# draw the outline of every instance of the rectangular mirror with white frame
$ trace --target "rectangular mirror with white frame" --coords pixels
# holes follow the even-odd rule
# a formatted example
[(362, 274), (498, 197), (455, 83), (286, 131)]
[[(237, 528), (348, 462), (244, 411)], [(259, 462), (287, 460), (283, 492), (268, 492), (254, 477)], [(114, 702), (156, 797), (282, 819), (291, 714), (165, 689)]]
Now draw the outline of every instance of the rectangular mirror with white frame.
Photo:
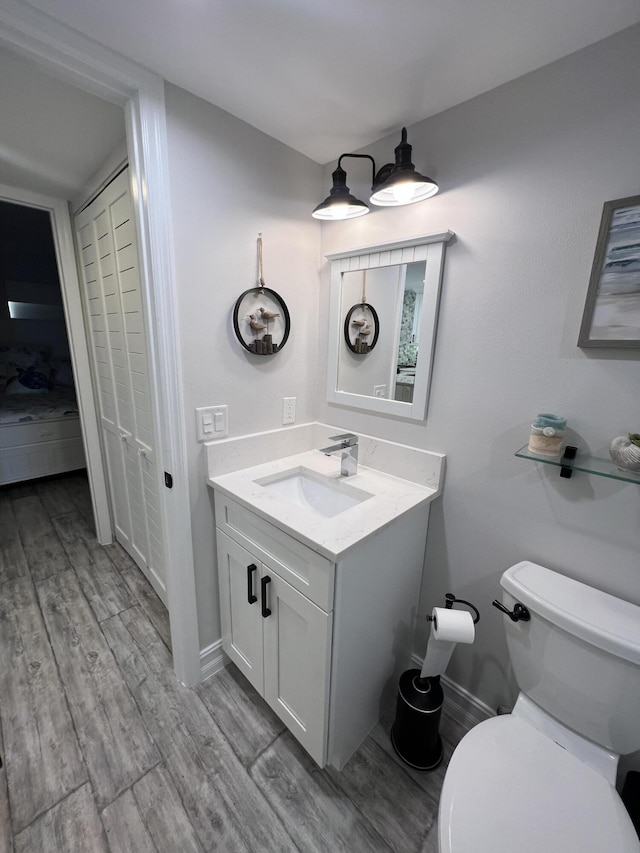
[(328, 402), (379, 413), (415, 420), (426, 418), (446, 243), (454, 237), (453, 231), (439, 233), (327, 255), (331, 265), (331, 284), (327, 395)]

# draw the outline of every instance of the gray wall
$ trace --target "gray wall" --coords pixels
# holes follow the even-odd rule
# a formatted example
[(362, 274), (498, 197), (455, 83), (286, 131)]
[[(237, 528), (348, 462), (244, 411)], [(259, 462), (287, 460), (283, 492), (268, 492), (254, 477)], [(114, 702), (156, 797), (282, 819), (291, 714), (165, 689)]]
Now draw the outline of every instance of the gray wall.
[[(298, 423), (313, 420), (317, 403), (318, 323), (318, 271), (320, 228), (310, 215), (322, 190), (320, 166), (218, 108), (174, 86), (166, 84), (166, 100), (174, 238), (175, 242), (184, 398), (200, 640), (201, 649), (220, 639), (219, 609), (215, 558), (212, 493), (205, 484), (205, 462), (202, 447), (196, 440), (195, 407), (228, 404), (229, 436), (238, 436), (282, 426), (282, 397), (296, 396)], [(236, 339), (232, 327), (232, 308), (242, 292), (257, 285), (257, 233), (263, 233), (265, 282), (283, 297), (291, 313), (292, 333), (284, 349), (273, 358), (248, 354)]]
[[(640, 193), (640, 27), (633, 28), (408, 129), (416, 166), (439, 181), (441, 193), (427, 202), (405, 208), (381, 210), (361, 219), (323, 225), (323, 254), (449, 228), (457, 234), (456, 242), (448, 247), (428, 421), (418, 425), (319, 403), (319, 420), (419, 447), (448, 453), (448, 467), (443, 498), (432, 507), (420, 610), (424, 614), (450, 590), (477, 603), (482, 613), (475, 645), (456, 650), (448, 675), (490, 706), (512, 700), (516, 692), (508, 668), (501, 616), (489, 604), (498, 593), (500, 572), (521, 558), (534, 560), (640, 604), (640, 494), (637, 486), (579, 474), (568, 480), (560, 480), (555, 469), (515, 459), (512, 453), (526, 442), (532, 417), (543, 410), (566, 414), (578, 445), (605, 457), (611, 437), (640, 429), (640, 350), (585, 351), (576, 346), (603, 202)], [(368, 149), (380, 163), (386, 162), (399, 138), (396, 134)], [(320, 332), (327, 324), (329, 271), (326, 262), (322, 271)], [(357, 198), (367, 194), (366, 184), (358, 185), (355, 167), (348, 181)], [(427, 623), (415, 649), (423, 652)], [(324, 168), (327, 187), (334, 163)]]
[[(195, 439), (195, 406), (228, 403), (230, 436), (278, 428), (283, 396), (297, 396), (297, 422), (315, 419), (449, 455), (444, 497), (432, 508), (420, 610), (424, 614), (450, 590), (479, 604), (483, 616), (474, 648), (458, 648), (449, 671), (454, 680), (493, 707), (514, 698), (500, 615), (489, 606), (504, 568), (528, 557), (640, 604), (638, 487), (582, 475), (561, 481), (554, 470), (513, 458), (513, 451), (526, 442), (532, 417), (543, 410), (566, 414), (579, 445), (604, 456), (611, 437), (640, 428), (638, 354), (631, 350), (582, 351), (576, 345), (603, 202), (640, 192), (637, 130), (640, 125), (640, 27), (634, 28), (408, 129), (416, 165), (441, 183), (438, 197), (407, 208), (379, 210), (362, 219), (322, 225), (322, 254), (450, 228), (458, 234), (447, 255), (428, 422), (422, 425), (357, 412), (325, 403), (329, 267), (322, 261), (319, 287), (320, 229), (309, 213), (330, 185), (331, 162), (323, 171), (314, 163), (217, 108), (171, 85), (166, 90), (183, 376), (201, 647), (220, 638), (211, 499), (204, 482), (204, 457)], [(234, 339), (229, 316), (238, 294), (256, 282), (256, 236), (264, 232), (266, 283), (281, 293), (292, 311), (293, 335), (277, 358), (260, 360), (245, 353)], [(398, 140), (396, 134), (368, 149), (381, 162), (387, 161)], [(365, 169), (359, 186), (356, 166), (348, 177), (355, 196), (367, 195)], [(415, 649), (423, 651), (427, 623)]]

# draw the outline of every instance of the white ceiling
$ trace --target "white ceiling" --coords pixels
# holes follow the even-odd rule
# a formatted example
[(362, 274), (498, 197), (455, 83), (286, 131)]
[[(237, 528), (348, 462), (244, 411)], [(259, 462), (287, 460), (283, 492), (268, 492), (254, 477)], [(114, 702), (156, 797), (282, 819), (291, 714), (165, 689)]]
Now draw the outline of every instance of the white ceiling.
[(122, 108), (90, 95), (44, 73), (29, 60), (5, 50), (0, 51), (0, 183), (66, 199), (74, 197), (125, 136), (124, 114)]
[(32, 5), (105, 45), (141, 63), (168, 80), (200, 96), (323, 164), (345, 151), (353, 150), (553, 61), (640, 21), (639, 0), (361, 0), (107, 0), (31, 0)]

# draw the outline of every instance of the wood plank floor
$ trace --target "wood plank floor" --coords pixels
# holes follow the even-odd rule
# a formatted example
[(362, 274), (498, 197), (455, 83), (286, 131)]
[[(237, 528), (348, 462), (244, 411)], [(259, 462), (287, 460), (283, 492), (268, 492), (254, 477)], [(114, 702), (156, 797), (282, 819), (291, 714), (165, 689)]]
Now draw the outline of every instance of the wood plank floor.
[(341, 772), (318, 768), (239, 672), (232, 666), (191, 690), (180, 686), (172, 674), (168, 613), (144, 577), (119, 545), (100, 546), (93, 535), (90, 498), (85, 477), (76, 474), (0, 488), (0, 746), (5, 764), (0, 770), (0, 853), (179, 853), (300, 851), (306, 853), (386, 851), (437, 853), (437, 806), (445, 765), (465, 728), (444, 713), (441, 727), (446, 761), (432, 774), (413, 773), (397, 758), (389, 741), (392, 708)]

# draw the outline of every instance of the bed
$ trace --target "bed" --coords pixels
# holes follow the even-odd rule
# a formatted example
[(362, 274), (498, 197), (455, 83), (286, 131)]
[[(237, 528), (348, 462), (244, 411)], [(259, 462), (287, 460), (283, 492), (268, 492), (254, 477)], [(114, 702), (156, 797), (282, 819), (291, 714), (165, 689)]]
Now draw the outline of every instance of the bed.
[(0, 347), (0, 485), (7, 484), (79, 469), (86, 466), (77, 404), (69, 359), (51, 359), (47, 351), (21, 347)]

